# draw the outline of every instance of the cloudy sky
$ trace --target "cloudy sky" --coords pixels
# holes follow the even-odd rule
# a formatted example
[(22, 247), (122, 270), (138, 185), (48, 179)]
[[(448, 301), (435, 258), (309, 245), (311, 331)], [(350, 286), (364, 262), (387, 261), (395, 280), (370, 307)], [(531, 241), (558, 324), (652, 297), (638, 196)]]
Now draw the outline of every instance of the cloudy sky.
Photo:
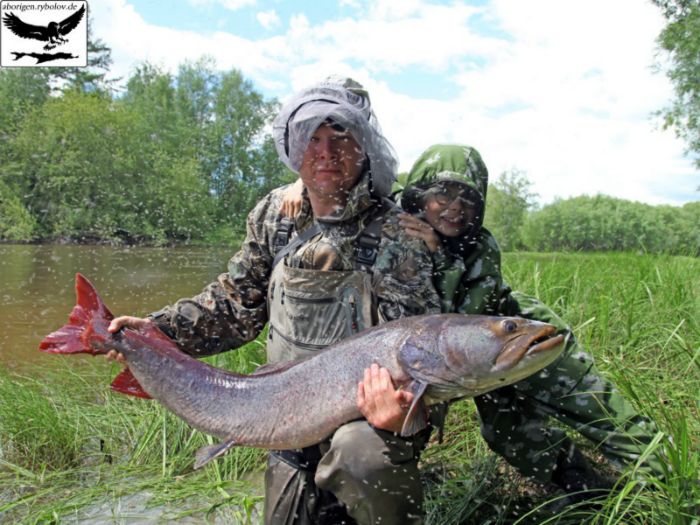
[(443, 3), (431, 0), (333, 0), (327, 2), (271, 0), (93, 0), (89, 2), (93, 33), (113, 48), (114, 74), (127, 77), (138, 63), (147, 60), (171, 71), (184, 61), (210, 55), (221, 69), (237, 68), (265, 95), (283, 100), (299, 89), (332, 73), (353, 76), (368, 88), (381, 125), (398, 153), (401, 169), (406, 171), (423, 149), (436, 142), (469, 143), (481, 151), (494, 179), (502, 172), (514, 168), (525, 172), (543, 204), (557, 197), (601, 193), (654, 204), (679, 204), (700, 199), (700, 174), (684, 154), (684, 144), (669, 131), (663, 131), (652, 113), (668, 104), (673, 92), (665, 76), (654, 72), (654, 64), (663, 58), (656, 53), (655, 40), (664, 22), (657, 8), (647, 0), (456, 0)]

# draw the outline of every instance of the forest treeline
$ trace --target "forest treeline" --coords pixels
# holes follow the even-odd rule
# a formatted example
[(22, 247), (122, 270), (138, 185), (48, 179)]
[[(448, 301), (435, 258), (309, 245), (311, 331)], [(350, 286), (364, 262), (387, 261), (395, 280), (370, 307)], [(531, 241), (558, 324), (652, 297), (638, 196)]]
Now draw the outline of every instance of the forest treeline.
[(700, 200), (687, 203), (680, 207), (668, 205), (653, 205), (601, 195), (557, 199), (541, 208), (537, 206), (535, 200), (536, 195), (530, 192), (531, 183), (523, 172), (515, 170), (501, 174), (488, 188), (485, 223), (505, 251), (525, 250), (530, 251), (631, 251), (642, 253), (664, 253), (677, 255), (700, 256)]
[(174, 75), (147, 64), (138, 67), (117, 96), (102, 79), (87, 83), (55, 78), (51, 74), (33, 69), (0, 70), (0, 98), (17, 102), (0, 106), (0, 171), (0, 237), (13, 240), (44, 239), (126, 240), (157, 243), (190, 241), (225, 242), (243, 235), (246, 215), (257, 200), (268, 191), (292, 178), (279, 162), (270, 136), (266, 129), (277, 103), (264, 99), (238, 71), (218, 72), (209, 59), (182, 65)]
[[(149, 64), (141, 64), (117, 91), (106, 78), (109, 70), (109, 50), (103, 46), (92, 52), (93, 62), (88, 70), (59, 70), (50, 68), (0, 69), (0, 239), (7, 241), (46, 241), (166, 243), (235, 243), (244, 236), (246, 215), (258, 199), (272, 189), (295, 178), (279, 161), (269, 131), (278, 103), (274, 100), (266, 100), (238, 70), (220, 71), (209, 58), (181, 65), (174, 75)], [(526, 174), (517, 171), (501, 174), (489, 188), (486, 223), (505, 250), (632, 250), (700, 256), (700, 201), (680, 207), (649, 205), (602, 196), (561, 199), (537, 210)]]

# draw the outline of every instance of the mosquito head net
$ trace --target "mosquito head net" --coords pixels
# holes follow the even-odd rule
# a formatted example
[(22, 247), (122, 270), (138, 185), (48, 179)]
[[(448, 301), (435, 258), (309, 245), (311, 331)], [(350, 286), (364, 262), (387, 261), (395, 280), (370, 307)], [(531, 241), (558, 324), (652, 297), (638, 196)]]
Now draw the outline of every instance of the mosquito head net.
[(391, 186), (396, 177), (396, 160), (393, 149), (382, 133), (370, 103), (369, 94), (360, 84), (350, 78), (330, 77), (299, 92), (288, 102), (284, 105), (273, 123), (273, 134), (280, 159), (292, 170), (298, 173), (301, 166), (304, 153), (313, 134), (323, 122), (330, 121), (341, 126), (351, 133), (362, 149), (369, 163), (373, 191), (380, 196), (388, 196), (391, 192)]

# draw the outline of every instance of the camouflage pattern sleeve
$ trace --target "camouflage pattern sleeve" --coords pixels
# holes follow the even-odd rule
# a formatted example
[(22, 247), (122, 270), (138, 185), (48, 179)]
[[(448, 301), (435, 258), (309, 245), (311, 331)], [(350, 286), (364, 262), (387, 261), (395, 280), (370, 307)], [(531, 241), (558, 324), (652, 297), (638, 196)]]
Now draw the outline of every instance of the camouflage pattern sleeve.
[(386, 218), (382, 233), (382, 239), (374, 268), (374, 288), (376, 292), (378, 314), (381, 322), (391, 321), (402, 317), (440, 312), (439, 298), (432, 281), (432, 263), (429, 252), (423, 241), (407, 235), (399, 224), (396, 213), (389, 213)]
[(256, 337), (267, 322), (267, 290), (272, 258), (268, 249), (266, 224), (269, 224), (268, 215), (277, 213), (270, 206), (273, 196), (269, 195), (250, 212), (247, 221), (247, 235), (240, 250), (229, 261), (228, 272), (220, 275), (216, 281), (210, 284), (198, 295), (190, 299), (181, 299), (174, 304), (150, 315), (162, 330), (173, 339), (185, 353), (196, 356), (208, 356), (238, 347)]

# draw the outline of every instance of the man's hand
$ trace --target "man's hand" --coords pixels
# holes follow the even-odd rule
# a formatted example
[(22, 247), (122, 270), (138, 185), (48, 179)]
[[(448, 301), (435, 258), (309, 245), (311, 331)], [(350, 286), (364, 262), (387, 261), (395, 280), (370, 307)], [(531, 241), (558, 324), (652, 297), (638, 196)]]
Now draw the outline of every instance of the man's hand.
[[(110, 333), (114, 333), (125, 327), (137, 329), (147, 326), (152, 322), (150, 319), (130, 316), (121, 316), (113, 319), (109, 325), (108, 330)], [(108, 360), (115, 360), (123, 364), (126, 364), (126, 360), (123, 355), (115, 350), (111, 350), (104, 356)]]
[(358, 384), (357, 399), (357, 405), (360, 411), (370, 424), (377, 428), (396, 433), (400, 433), (407, 413), (414, 395), (409, 392), (395, 389), (391, 376), (386, 368), (381, 368), (376, 364), (372, 364), (370, 368), (366, 369), (364, 375), (364, 380)]
[(303, 197), (302, 198), (303, 184), (300, 178), (286, 190), (282, 202), (280, 209), (280, 213), (283, 217), (292, 218), (296, 216), (300, 213), (302, 207)]

